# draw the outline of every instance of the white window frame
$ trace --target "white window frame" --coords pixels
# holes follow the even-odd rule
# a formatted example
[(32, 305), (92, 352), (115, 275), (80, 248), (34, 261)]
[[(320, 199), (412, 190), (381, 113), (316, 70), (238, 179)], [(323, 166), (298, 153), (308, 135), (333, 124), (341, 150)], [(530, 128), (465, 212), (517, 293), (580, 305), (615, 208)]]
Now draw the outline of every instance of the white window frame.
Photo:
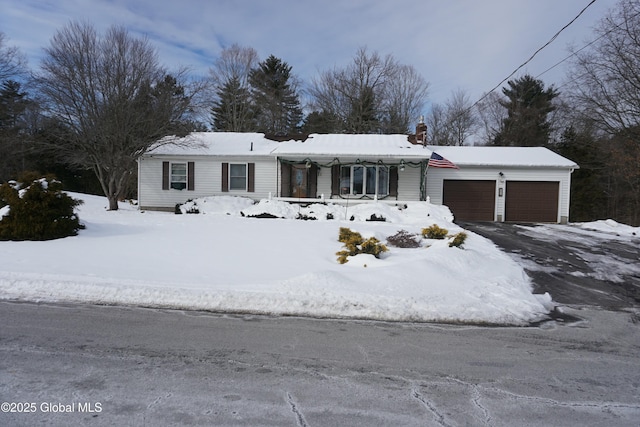
[[(169, 172), (169, 188), (177, 190), (186, 190), (188, 181), (188, 162), (171, 162)], [(174, 171), (174, 166), (184, 166), (184, 174), (179, 174)]]
[[(342, 165), (340, 169), (340, 195), (364, 196), (385, 197), (389, 195), (389, 167), (384, 165), (363, 165), (358, 164), (354, 165)], [(355, 182), (356, 173), (356, 169), (361, 169), (362, 183)], [(372, 171), (374, 171), (375, 181), (369, 182)], [(381, 179), (384, 174), (386, 170), (386, 183)], [(361, 187), (361, 192), (355, 193), (356, 187)], [(372, 183), (374, 187), (373, 191), (370, 187)], [(348, 175), (343, 171), (348, 171)], [(348, 188), (348, 192), (343, 191)], [(348, 187), (346, 180), (348, 179)]]
[[(242, 191), (246, 192), (248, 187), (248, 163), (229, 163), (228, 176), (228, 183), (229, 191)], [(234, 166), (244, 166), (244, 176), (239, 175), (235, 176), (232, 175), (232, 171), (234, 168)], [(234, 187), (233, 182), (233, 178), (244, 178), (244, 187)]]

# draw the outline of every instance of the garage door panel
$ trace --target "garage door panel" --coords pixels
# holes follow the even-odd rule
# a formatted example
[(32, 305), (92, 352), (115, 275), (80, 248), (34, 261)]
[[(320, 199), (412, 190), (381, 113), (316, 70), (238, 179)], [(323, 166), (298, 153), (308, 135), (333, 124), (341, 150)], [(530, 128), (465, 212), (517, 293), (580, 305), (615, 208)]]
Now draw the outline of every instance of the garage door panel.
[(505, 220), (512, 222), (557, 222), (558, 218), (558, 210), (559, 182), (533, 181), (507, 181), (506, 186), (505, 209)]
[(443, 204), (449, 207), (455, 218), (459, 220), (476, 221), (493, 221), (495, 210), (495, 196), (496, 180), (444, 180), (443, 185)]

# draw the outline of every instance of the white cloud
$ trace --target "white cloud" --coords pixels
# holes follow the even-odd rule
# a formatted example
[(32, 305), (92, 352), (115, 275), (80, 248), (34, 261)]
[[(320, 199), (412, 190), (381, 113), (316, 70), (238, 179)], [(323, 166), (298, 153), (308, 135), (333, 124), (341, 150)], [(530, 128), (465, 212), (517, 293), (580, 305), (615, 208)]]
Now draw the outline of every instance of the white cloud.
[[(431, 101), (444, 102), (454, 89), (466, 89), (474, 99), (495, 86), (572, 19), (589, 3), (585, 0), (538, 0), (504, 0), (478, 1), (397, 0), (393, 2), (352, 1), (239, 0), (160, 2), (152, 0), (92, 0), (22, 1), (0, 0), (0, 29), (30, 57), (32, 67), (36, 67), (43, 47), (47, 46), (54, 32), (72, 19), (90, 21), (100, 32), (114, 24), (126, 26), (134, 35), (146, 35), (158, 50), (162, 62), (170, 68), (185, 65), (204, 75), (223, 47), (234, 43), (255, 48), (263, 59), (272, 54), (289, 63), (297, 75), (307, 82), (321, 70), (348, 65), (359, 47), (367, 46), (370, 51), (394, 55), (401, 63), (414, 65), (431, 84)], [(601, 0), (594, 5), (522, 71), (537, 75), (565, 57), (567, 44), (573, 43), (579, 46), (591, 38), (591, 29), (617, 0)], [(561, 82), (565, 70), (560, 67), (540, 77), (548, 84)]]

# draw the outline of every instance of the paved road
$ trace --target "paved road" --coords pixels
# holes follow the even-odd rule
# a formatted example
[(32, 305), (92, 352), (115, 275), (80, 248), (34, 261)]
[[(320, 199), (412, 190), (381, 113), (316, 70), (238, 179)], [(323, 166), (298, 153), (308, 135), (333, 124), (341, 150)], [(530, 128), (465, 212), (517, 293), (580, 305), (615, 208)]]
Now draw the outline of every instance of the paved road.
[(589, 305), (609, 309), (640, 308), (640, 235), (634, 240), (618, 238), (614, 235), (603, 233), (593, 233), (585, 234), (584, 230), (568, 225), (521, 225), (509, 223), (477, 223), (459, 222), (460, 226), (490, 239), (506, 252), (511, 254), (522, 263), (534, 282), (536, 293), (549, 292), (557, 303), (571, 305)]
[(583, 309), (571, 312), (583, 321), (569, 324), (550, 322), (535, 328), (493, 328), (464, 326), (217, 315), (197, 312), (165, 311), (134, 308), (0, 302), (0, 402), (14, 402), (13, 408), (36, 408), (34, 413), (0, 413), (0, 425), (15, 426), (56, 425), (120, 425), (365, 426), (636, 426), (640, 417), (640, 318), (632, 312)]

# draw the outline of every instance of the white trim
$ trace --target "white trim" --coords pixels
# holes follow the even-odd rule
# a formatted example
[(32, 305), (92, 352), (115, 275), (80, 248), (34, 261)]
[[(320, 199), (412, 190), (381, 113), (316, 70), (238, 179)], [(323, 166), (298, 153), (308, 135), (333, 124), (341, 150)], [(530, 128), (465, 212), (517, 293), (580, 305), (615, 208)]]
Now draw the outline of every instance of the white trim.
[[(188, 162), (186, 161), (169, 161), (169, 190), (173, 190), (180, 191), (187, 190), (188, 186), (188, 179), (189, 175)], [(174, 188), (173, 185), (174, 181), (173, 180), (173, 165), (184, 165), (185, 171), (184, 179), (183, 185), (184, 183), (184, 188)], [(176, 184), (181, 183), (182, 185), (182, 181), (175, 181)]]
[[(248, 168), (249, 170), (248, 163), (237, 162), (235, 163), (228, 162), (229, 167), (228, 168), (228, 188), (229, 192), (248, 192)], [(231, 173), (232, 165), (244, 165), (245, 167), (244, 184), (244, 188), (232, 188), (232, 178)], [(238, 178), (240, 177), (235, 177)]]
[[(356, 164), (344, 164), (340, 166), (339, 180), (342, 181), (342, 172), (343, 168), (349, 168), (350, 173), (349, 178), (349, 193), (345, 194), (341, 192), (342, 186), (339, 182), (339, 196), (344, 196), (365, 197), (367, 196), (376, 198), (380, 197), (385, 197), (389, 196), (390, 186), (390, 168), (388, 165)], [(355, 177), (354, 168), (362, 168), (362, 193), (354, 193), (354, 175)], [(374, 190), (371, 194), (367, 192), (367, 182), (368, 168), (375, 168), (375, 177)], [(379, 193), (380, 168), (385, 168), (387, 172), (386, 193)]]

